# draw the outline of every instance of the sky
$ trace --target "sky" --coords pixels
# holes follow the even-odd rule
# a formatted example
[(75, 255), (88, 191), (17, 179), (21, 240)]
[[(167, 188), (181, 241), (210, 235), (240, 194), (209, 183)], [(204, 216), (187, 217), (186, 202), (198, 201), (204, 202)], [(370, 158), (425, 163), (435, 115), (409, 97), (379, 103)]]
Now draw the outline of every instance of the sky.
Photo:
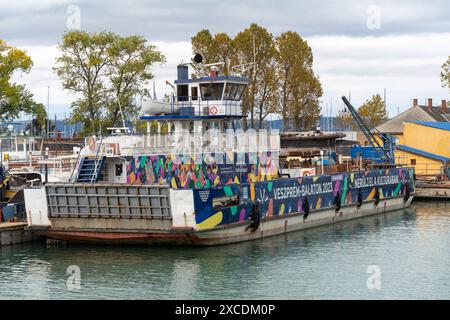
[(173, 81), (176, 77), (176, 65), (190, 60), (192, 53), (190, 38), (205, 27), (213, 33), (226, 32), (232, 37), (252, 23), (256, 23), (266, 28), (275, 36), (287, 30), (297, 31), (311, 46), (314, 56), (314, 70), (321, 80), (324, 92), (321, 102), (323, 115), (335, 115), (343, 106), (340, 96), (345, 95), (350, 96), (353, 106), (358, 106), (377, 92), (383, 96), (386, 88), (386, 99), (389, 115), (394, 116), (410, 107), (413, 98), (417, 98), (421, 104), (425, 104), (427, 98), (432, 98), (435, 105), (439, 105), (442, 99), (450, 100), (448, 89), (442, 88), (440, 81), (440, 67), (450, 54), (450, 2), (445, 0), (416, 1), (351, 0), (329, 1), (281, 0), (275, 1), (251, 0), (229, 0), (225, 1), (203, 0), (134, 0), (128, 1), (108, 0), (0, 0), (0, 39), (27, 51), (34, 61), (34, 66), (30, 73), (17, 75), (13, 80), (25, 84), (37, 101), (47, 105), (48, 87), (50, 116), (61, 118), (70, 113), (70, 104), (75, 98), (71, 93), (63, 89), (59, 80), (52, 70), (55, 59), (59, 54), (57, 46), (66, 30), (80, 29), (92, 32), (107, 30), (123, 35), (139, 34), (144, 36), (166, 56), (167, 62), (163, 65), (155, 65), (153, 70), (157, 96), (161, 97), (171, 90), (164, 84), (165, 80)]

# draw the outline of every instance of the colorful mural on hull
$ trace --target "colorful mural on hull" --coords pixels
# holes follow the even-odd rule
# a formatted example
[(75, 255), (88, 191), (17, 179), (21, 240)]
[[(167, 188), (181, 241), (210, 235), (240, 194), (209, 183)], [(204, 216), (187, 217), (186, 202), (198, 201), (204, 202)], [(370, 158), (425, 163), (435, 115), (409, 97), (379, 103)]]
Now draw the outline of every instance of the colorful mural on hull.
[[(234, 184), (215, 189), (194, 190), (194, 202), (198, 229), (209, 228), (219, 225), (248, 220), (255, 203), (258, 204), (261, 217), (288, 215), (292, 213), (305, 213), (305, 203), (307, 203), (313, 215), (313, 210), (357, 203), (361, 201), (366, 201), (406, 195), (413, 192), (414, 187), (413, 178), (413, 168), (393, 168), (393, 169), (346, 173), (339, 174), (274, 180), (270, 181), (241, 184)], [(239, 195), (238, 204), (231, 206), (213, 207), (214, 199), (224, 199)]]
[(260, 181), (269, 181), (278, 177), (279, 172), (278, 161), (278, 156), (269, 152), (264, 153), (252, 154), (241, 154), (243, 158), (239, 159), (239, 154), (221, 154), (215, 155), (208, 161), (204, 159), (195, 159), (191, 156), (179, 155), (154, 155), (131, 157), (127, 157), (127, 183), (132, 184), (168, 184), (175, 189), (208, 189), (214, 187), (222, 187), (227, 185), (253, 182)]

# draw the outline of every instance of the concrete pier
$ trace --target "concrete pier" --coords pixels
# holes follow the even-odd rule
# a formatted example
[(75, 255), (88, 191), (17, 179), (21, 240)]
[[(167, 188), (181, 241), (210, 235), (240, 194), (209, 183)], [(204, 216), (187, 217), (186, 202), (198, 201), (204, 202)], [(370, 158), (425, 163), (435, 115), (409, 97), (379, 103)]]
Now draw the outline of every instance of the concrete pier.
[(37, 237), (33, 235), (30, 231), (26, 229), (28, 223), (20, 222), (15, 223), (0, 223), (0, 247), (9, 245), (25, 243), (37, 239)]

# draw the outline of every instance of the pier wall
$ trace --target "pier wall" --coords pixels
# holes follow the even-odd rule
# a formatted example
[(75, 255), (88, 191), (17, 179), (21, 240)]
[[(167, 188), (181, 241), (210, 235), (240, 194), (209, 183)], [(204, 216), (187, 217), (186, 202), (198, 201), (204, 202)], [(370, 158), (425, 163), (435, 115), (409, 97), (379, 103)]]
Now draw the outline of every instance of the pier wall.
[(25, 229), (28, 225), (25, 223), (0, 223), (0, 247), (9, 245), (18, 244), (29, 242), (37, 238), (29, 231)]

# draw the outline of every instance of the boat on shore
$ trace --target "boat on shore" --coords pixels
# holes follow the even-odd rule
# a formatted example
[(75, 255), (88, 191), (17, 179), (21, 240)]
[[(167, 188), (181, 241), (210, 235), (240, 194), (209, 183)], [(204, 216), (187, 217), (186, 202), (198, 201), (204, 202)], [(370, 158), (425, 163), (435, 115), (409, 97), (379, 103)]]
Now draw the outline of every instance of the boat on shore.
[(278, 131), (252, 130), (244, 131), (238, 128), (242, 115), (242, 97), (250, 80), (244, 77), (219, 75), (215, 68), (208, 77), (189, 79), (187, 65), (179, 65), (174, 94), (167, 102), (145, 103), (146, 115), (140, 118), (147, 122), (147, 133), (140, 136), (118, 128), (108, 137), (87, 137), (86, 145), (81, 151), (70, 180), (65, 183), (48, 183), (43, 186), (26, 188), (24, 194), (29, 230), (46, 238), (82, 243), (145, 245), (165, 244), (194, 245), (216, 245), (252, 240), (375, 214), (379, 214), (408, 207), (414, 196), (413, 168), (389, 167), (363, 171), (307, 176), (292, 174), (286, 178), (279, 165), (280, 136)]

